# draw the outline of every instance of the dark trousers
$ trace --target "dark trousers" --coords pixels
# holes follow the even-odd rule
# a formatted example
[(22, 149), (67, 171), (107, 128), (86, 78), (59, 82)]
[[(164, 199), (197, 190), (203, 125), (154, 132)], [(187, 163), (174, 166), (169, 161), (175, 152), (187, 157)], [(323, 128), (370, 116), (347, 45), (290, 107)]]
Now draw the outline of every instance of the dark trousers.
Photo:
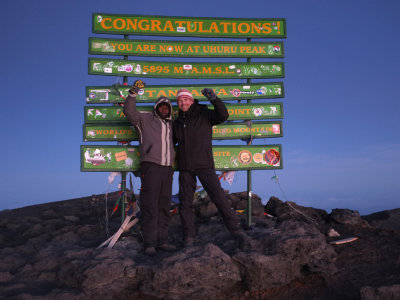
[(148, 162), (143, 162), (141, 165), (141, 190), (140, 194), (141, 222), (141, 229), (145, 247), (156, 246), (157, 243), (162, 244), (168, 241), (168, 226), (170, 218), (170, 211), (172, 191), (173, 172), (172, 167), (162, 166)]
[(193, 171), (179, 171), (179, 210), (183, 231), (183, 239), (192, 238), (196, 236), (195, 224), (194, 223), (193, 203), (193, 199), (196, 188), (196, 176), (198, 177), (203, 187), (208, 194), (211, 200), (216, 206), (223, 219), (224, 223), (229, 231), (232, 232), (239, 229), (239, 222), (237, 217), (230, 205), (221, 186), (220, 182), (217, 175), (213, 169), (201, 169)]

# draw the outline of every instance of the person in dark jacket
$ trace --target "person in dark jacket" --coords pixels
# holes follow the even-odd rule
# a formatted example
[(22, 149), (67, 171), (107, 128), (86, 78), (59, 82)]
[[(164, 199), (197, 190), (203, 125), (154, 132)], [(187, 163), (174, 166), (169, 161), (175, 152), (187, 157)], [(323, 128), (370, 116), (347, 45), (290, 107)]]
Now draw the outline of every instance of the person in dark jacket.
[(178, 143), (177, 152), (177, 158), (179, 174), (179, 210), (181, 221), (183, 228), (183, 246), (190, 246), (194, 243), (196, 234), (192, 202), (196, 187), (197, 177), (222, 216), (224, 222), (227, 228), (242, 244), (249, 241), (250, 238), (240, 228), (238, 219), (231, 207), (222, 188), (215, 170), (212, 148), (212, 126), (222, 123), (228, 119), (229, 115), (225, 105), (216, 95), (212, 89), (206, 88), (201, 92), (209, 100), (214, 107), (214, 110), (210, 109), (205, 105), (200, 104), (193, 97), (189, 90), (185, 89), (180, 89), (177, 94), (177, 101), (179, 109), (178, 117), (173, 124), (174, 144)]
[(172, 123), (171, 119), (172, 111), (172, 106), (168, 98), (164, 97), (160, 97), (155, 104), (152, 112), (138, 111), (136, 107), (136, 93), (145, 85), (141, 82), (137, 81), (129, 91), (129, 95), (125, 102), (123, 111), (130, 123), (136, 127), (140, 135), (140, 143), (139, 150), (141, 155), (140, 160), (141, 188), (140, 194), (141, 220), (141, 229), (143, 237), (145, 254), (152, 256), (156, 254), (156, 248), (165, 251), (172, 251), (177, 250), (175, 246), (168, 243), (168, 226), (170, 218), (170, 210), (172, 191), (173, 170), (172, 166), (175, 159), (175, 153), (172, 136)]

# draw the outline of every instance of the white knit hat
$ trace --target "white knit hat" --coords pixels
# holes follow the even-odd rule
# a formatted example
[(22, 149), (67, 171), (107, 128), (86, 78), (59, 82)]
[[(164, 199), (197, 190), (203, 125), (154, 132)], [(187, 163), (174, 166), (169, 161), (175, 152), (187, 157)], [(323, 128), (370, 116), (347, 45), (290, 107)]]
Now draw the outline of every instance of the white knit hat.
[(180, 97), (185, 96), (189, 97), (193, 99), (193, 95), (192, 94), (189, 90), (183, 88), (181, 89), (177, 92), (176, 99), (178, 100)]

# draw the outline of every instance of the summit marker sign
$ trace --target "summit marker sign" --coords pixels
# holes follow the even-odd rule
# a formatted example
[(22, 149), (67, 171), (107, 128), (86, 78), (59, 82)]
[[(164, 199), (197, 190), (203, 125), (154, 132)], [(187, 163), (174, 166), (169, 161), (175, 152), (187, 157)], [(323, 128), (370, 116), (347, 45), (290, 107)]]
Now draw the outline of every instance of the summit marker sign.
[(92, 19), (94, 33), (118, 34), (133, 35), (151, 35), (174, 36), (197, 36), (208, 37), (259, 38), (286, 38), (286, 26), (285, 19), (240, 19), (218, 18), (180, 17), (141, 15), (122, 15), (94, 13)]

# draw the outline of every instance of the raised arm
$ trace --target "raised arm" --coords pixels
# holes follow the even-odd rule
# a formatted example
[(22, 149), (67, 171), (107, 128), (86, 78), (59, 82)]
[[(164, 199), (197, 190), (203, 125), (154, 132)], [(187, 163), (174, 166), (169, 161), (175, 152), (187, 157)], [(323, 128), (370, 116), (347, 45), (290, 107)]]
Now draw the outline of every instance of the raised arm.
[(213, 125), (219, 124), (224, 122), (228, 119), (229, 115), (228, 111), (225, 105), (221, 99), (217, 97), (217, 96), (213, 90), (208, 88), (206, 88), (202, 90), (202, 94), (207, 98), (214, 107), (214, 110), (209, 110), (209, 114), (208, 116), (211, 123)]
[(143, 88), (145, 85), (143, 81), (141, 80), (136, 80), (133, 85), (129, 91), (129, 94), (125, 101), (123, 111), (129, 122), (134, 125), (138, 125), (139, 123), (140, 114), (136, 107), (136, 96), (139, 90)]

